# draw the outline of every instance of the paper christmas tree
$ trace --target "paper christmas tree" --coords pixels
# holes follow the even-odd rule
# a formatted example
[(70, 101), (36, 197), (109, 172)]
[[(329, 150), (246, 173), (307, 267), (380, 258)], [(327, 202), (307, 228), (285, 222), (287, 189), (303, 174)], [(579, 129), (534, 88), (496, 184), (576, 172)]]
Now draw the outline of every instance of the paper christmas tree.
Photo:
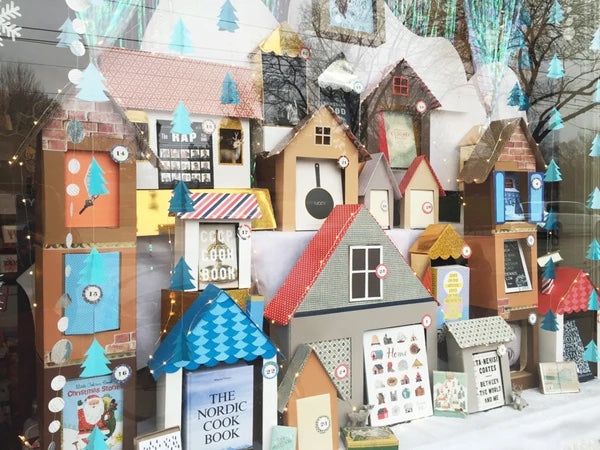
[(532, 25), (532, 20), (529, 9), (528, 9), (526, 5), (522, 6), (519, 19), (521, 24), (526, 26), (529, 27)]
[(225, 1), (221, 8), (219, 16), (218, 26), (219, 30), (233, 32), (240, 27), (236, 24), (238, 19), (236, 15), (236, 11), (232, 4), (231, 4), (230, 0), (225, 0)]
[(78, 281), (78, 285), (83, 287), (91, 285), (95, 285), (98, 286), (105, 283), (105, 273), (104, 262), (102, 254), (94, 247), (84, 260), (83, 267), (80, 272)]
[(562, 8), (558, 0), (555, 0), (549, 12), (547, 22), (548, 24), (552, 24), (556, 25), (561, 23), (564, 18), (564, 16)]
[(593, 310), (597, 311), (598, 309), (598, 295), (595, 289), (593, 289), (590, 294), (588, 302), (588, 310)]
[(107, 183), (103, 176), (105, 172), (98, 163), (94, 156), (92, 159), (86, 177), (86, 184), (89, 196), (97, 196), (110, 193), (106, 187)]
[(549, 119), (548, 125), (550, 130), (556, 130), (564, 128), (563, 120), (561, 115), (559, 111), (554, 107), (553, 106), (552, 112)]
[(175, 266), (171, 277), (169, 289), (174, 290), (185, 290), (194, 289), (193, 278), (191, 273), (191, 269), (185, 261), (183, 257), (181, 257)]
[(596, 87), (594, 97), (594, 102), (599, 103), (600, 103), (600, 79), (599, 79), (596, 84)]
[(524, 37), (522, 32), (519, 28), (515, 28), (508, 44), (510, 49), (517, 49), (524, 48), (526, 47)]
[(182, 213), (191, 212), (194, 210), (190, 196), (191, 193), (184, 182), (180, 180), (174, 188), (170, 202), (169, 213)]
[(596, 30), (595, 32), (591, 43), (589, 49), (595, 51), (600, 51), (600, 25)]
[(597, 186), (590, 194), (586, 202), (586, 206), (589, 208), (594, 209), (600, 209), (600, 190)]
[(65, 48), (69, 48), (74, 41), (79, 41), (79, 35), (74, 31), (73, 24), (70, 18), (67, 18), (63, 24), (58, 28), (61, 32), (57, 38), (60, 41), (55, 45), (58, 47)]
[(553, 313), (551, 309), (550, 308), (546, 314), (545, 314), (543, 319), (541, 323), (541, 328), (547, 331), (550, 331), (555, 332), (559, 330), (555, 314)]
[(587, 250), (586, 258), (593, 261), (600, 261), (600, 244), (597, 239), (593, 239), (593, 240), (588, 247), (588, 252)]
[(173, 119), (171, 122), (172, 129), (171, 130), (172, 133), (181, 134), (192, 134), (193, 130), (191, 126), (192, 122), (189, 116), (189, 112), (182, 101), (180, 101), (175, 109), (173, 113)]
[(517, 106), (520, 104), (523, 93), (518, 83), (515, 83), (509, 95), (508, 101), (508, 105), (511, 106)]
[(190, 363), (194, 358), (194, 354), (190, 348), (193, 344), (186, 339), (186, 335), (183, 329), (178, 335), (175, 341), (173, 351), (171, 358), (171, 363), (176, 367), (183, 367)]
[(181, 54), (190, 54), (195, 52), (193, 48), (189, 30), (185, 25), (181, 17), (176, 23), (173, 29), (171, 36), (171, 40), (169, 46), (170, 49)]
[(547, 75), (548, 79), (549, 78), (557, 79), (562, 78), (566, 75), (565, 74), (562, 61), (558, 58), (559, 57), (555, 54), (550, 62), (549, 69)]
[(239, 104), (240, 100), (236, 82), (235, 81), (229, 72), (227, 72), (223, 80), (221, 98), (221, 103), (226, 104)]
[(543, 278), (550, 279), (554, 279), (556, 278), (555, 271), (555, 264), (552, 258), (550, 258), (544, 267)]
[(91, 60), (89, 64), (83, 72), (82, 71), (81, 79), (77, 87), (79, 91), (76, 96), (80, 100), (96, 102), (103, 102), (109, 100), (104, 92), (106, 88), (104, 84), (105, 78)]
[(558, 226), (558, 222), (556, 217), (556, 213), (551, 209), (548, 213), (543, 229), (547, 230), (548, 231), (552, 231), (557, 230)]
[(105, 441), (105, 435), (100, 430), (96, 424), (88, 437), (88, 442), (84, 449), (85, 450), (108, 450), (109, 448)]
[(558, 166), (554, 160), (553, 158), (548, 165), (544, 176), (544, 181), (547, 182), (557, 182), (562, 181), (562, 178), (559, 166)]
[(519, 61), (519, 67), (526, 69), (531, 68), (531, 60), (528, 51), (523, 50), (520, 54)]
[(585, 349), (583, 353), (583, 358), (585, 361), (594, 362), (600, 362), (600, 360), (596, 343), (592, 339), (585, 348)]
[(600, 134), (596, 134), (595, 138), (593, 140), (589, 155), (589, 156), (594, 157), (600, 157)]
[(96, 339), (94, 338), (93, 342), (85, 353), (86, 357), (85, 361), (83, 362), (81, 366), (84, 370), (80, 374), (81, 377), (91, 377), (105, 375), (112, 373), (111, 369), (107, 366), (110, 364), (110, 360), (105, 356), (105, 351)]

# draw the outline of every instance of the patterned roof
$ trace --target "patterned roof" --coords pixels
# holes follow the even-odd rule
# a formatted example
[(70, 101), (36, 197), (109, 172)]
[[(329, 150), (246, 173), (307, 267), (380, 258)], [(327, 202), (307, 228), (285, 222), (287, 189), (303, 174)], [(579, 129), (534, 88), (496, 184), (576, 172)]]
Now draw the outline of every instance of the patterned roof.
[(194, 370), (201, 366), (212, 367), (222, 362), (232, 364), (240, 360), (252, 361), (259, 357), (270, 358), (276, 355), (277, 349), (263, 332), (226, 292), (210, 284), (189, 307), (185, 313), (166, 336), (150, 360), (148, 365), (155, 380), (163, 373), (174, 373), (181, 368)]
[(192, 204), (195, 211), (179, 214), (178, 217), (182, 219), (189, 219), (193, 220), (204, 219), (220, 220), (225, 219), (254, 219), (261, 218), (262, 214), (257, 200), (254, 194), (241, 192), (235, 193), (225, 193), (203, 192), (191, 194)]
[(584, 311), (588, 311), (588, 302), (591, 293), (595, 288), (588, 276), (585, 272), (579, 269), (566, 267), (556, 267), (555, 274), (554, 286), (549, 294), (538, 293), (538, 312), (545, 315), (550, 308), (555, 314), (565, 314)]
[(418, 156), (414, 159), (404, 175), (399, 185), (399, 188), (402, 195), (404, 195), (408, 187), (418, 168), (423, 161), (425, 162), (435, 181), (438, 186), (440, 196), (445, 196), (445, 192), (435, 172), (429, 162), (426, 156), (422, 155)]
[(462, 256), (462, 251), (466, 243), (452, 225), (448, 224), (433, 224), (428, 226), (409, 249), (409, 253), (427, 254), (431, 260), (440, 258), (447, 259), (451, 257), (457, 259)]
[[(166, 111), (172, 112), (179, 101), (184, 101), (186, 108), (193, 114), (198, 114), (246, 118), (262, 118), (262, 107), (260, 95), (255, 86), (251, 69), (155, 53), (134, 50), (113, 48), (101, 55), (99, 62), (100, 69), (106, 80), (106, 85), (112, 97), (124, 108), (131, 109)], [(228, 71), (237, 84), (240, 100), (239, 105), (221, 104), (221, 90), (224, 77)]]
[(454, 338), (461, 349), (475, 347), (485, 345), (491, 345), (508, 342), (516, 337), (510, 326), (501, 316), (492, 316), (482, 318), (446, 323), (447, 330)]
[(379, 152), (379, 153), (371, 153), (371, 159), (365, 162), (360, 172), (359, 178), (358, 193), (360, 197), (366, 195), (368, 189), (374, 176), (375, 176), (377, 167), (382, 164), (393, 190), (395, 199), (399, 199), (402, 195), (400, 191), (395, 177), (384, 154)]

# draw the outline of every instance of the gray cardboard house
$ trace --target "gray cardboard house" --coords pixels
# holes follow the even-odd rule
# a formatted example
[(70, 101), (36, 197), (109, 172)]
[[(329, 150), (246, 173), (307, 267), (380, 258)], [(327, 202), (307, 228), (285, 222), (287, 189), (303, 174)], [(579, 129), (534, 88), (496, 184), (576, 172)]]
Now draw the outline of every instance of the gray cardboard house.
[(500, 315), (482, 318), (446, 323), (445, 327), (447, 331), (446, 340), (448, 352), (448, 370), (458, 372), (465, 372), (467, 377), (468, 397), (467, 407), (468, 413), (478, 412), (501, 406), (511, 401), (512, 391), (509, 362), (506, 348), (506, 344), (515, 338), (514, 332), (505, 320)]
[(371, 160), (366, 161), (359, 176), (359, 202), (365, 205), (376, 219), (382, 228), (391, 228), (394, 223), (394, 215), (395, 207), (401, 197), (401, 193), (393, 173), (383, 153), (375, 153), (371, 155)]
[[(344, 401), (340, 401), (338, 406), (340, 417), (362, 404), (365, 398), (363, 340), (365, 332), (428, 322), (425, 317), (436, 318), (437, 304), (406, 262), (399, 251), (367, 209), (361, 205), (336, 205), (315, 235), (265, 310), (265, 316), (270, 324), (270, 336), (285, 356), (290, 357), (301, 344), (309, 344), (325, 364)], [(427, 342), (434, 344), (426, 347), (429, 371), (436, 367), (437, 354), (435, 326), (424, 329)]]

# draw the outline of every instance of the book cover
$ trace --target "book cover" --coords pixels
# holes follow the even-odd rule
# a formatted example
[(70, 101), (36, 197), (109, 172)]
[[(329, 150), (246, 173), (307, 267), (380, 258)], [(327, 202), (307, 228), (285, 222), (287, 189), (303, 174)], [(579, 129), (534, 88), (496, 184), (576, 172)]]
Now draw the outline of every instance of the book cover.
[(562, 393), (576, 393), (580, 391), (579, 381), (578, 376), (576, 363), (573, 361), (565, 361), (563, 362), (549, 362), (539, 363), (541, 383), (542, 392), (545, 394)]
[(433, 406), (434, 404), (433, 414), (439, 416), (457, 417), (466, 418), (468, 414), (467, 411), (467, 379), (465, 373), (457, 372), (434, 371), (433, 372)]
[(295, 427), (287, 426), (275, 425), (272, 430), (271, 441), (271, 450), (296, 450), (296, 442), (297, 430)]
[(182, 431), (185, 449), (201, 448), (205, 450), (216, 450), (251, 449), (253, 436), (253, 365), (241, 366), (235, 365), (209, 370), (201, 370), (190, 372), (185, 372), (184, 381), (184, 398)]
[(386, 426), (380, 426), (376, 427), (346, 427), (342, 428), (342, 437), (347, 449), (370, 449), (393, 450), (397, 450), (399, 442), (398, 439), (390, 428)]

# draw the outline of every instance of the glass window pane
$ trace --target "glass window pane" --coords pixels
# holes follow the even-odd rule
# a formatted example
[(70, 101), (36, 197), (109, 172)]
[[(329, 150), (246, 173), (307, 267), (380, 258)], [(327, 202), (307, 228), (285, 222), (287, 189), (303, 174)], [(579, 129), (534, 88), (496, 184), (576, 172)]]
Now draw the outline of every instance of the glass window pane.
[(373, 273), (369, 273), (368, 276), (368, 297), (371, 298), (377, 298), (381, 297), (381, 282), (379, 278)]
[(352, 281), (352, 299), (363, 298), (365, 297), (365, 273), (355, 273), (351, 275)]
[(366, 266), (365, 259), (365, 249), (352, 249), (352, 270), (364, 270)]
[(371, 270), (375, 270), (375, 269), (380, 262), (380, 249), (378, 248), (372, 248), (368, 250), (368, 269)]

